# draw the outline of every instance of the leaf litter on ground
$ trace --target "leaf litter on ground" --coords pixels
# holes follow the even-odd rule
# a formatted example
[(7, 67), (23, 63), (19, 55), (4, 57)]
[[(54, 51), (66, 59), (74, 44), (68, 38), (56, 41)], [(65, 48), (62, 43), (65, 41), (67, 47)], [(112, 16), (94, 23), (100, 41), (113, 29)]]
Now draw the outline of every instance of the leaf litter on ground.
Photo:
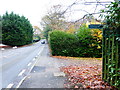
[[(67, 80), (66, 78), (66, 83), (64, 85), (65, 88), (80, 88), (95, 89), (102, 89), (107, 90), (105, 89), (115, 90), (115, 87), (111, 86), (107, 83), (102, 80), (102, 59), (97, 60), (96, 61), (94, 57), (92, 61), (92, 58), (89, 59), (88, 57), (86, 60), (84, 57), (83, 63), (79, 64), (81, 63), (74, 65), (76, 64), (72, 65), (73, 64), (66, 66), (64, 66), (60, 67), (60, 70), (66, 74)], [(66, 57), (58, 56), (54, 56), (54, 58), (64, 59), (68, 60), (70, 59), (74, 59), (72, 60), (76, 59), (75, 56), (74, 58), (72, 57)], [(87, 61), (85, 63), (84, 59), (85, 60)], [(76, 58), (78, 59), (79, 61), (79, 58)], [(94, 63), (91, 62), (95, 61), (94, 62)], [(100, 62), (99, 60), (100, 60), (101, 60)]]

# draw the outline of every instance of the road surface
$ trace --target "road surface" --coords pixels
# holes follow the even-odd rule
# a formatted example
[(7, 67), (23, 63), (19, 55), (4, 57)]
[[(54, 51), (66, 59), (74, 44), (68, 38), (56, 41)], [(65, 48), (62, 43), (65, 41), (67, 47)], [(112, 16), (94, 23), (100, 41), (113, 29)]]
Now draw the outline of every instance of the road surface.
[(27, 66), (27, 65), (30, 66), (27, 64), (33, 64), (28, 62), (30, 62), (34, 59), (37, 54), (43, 50), (44, 46), (45, 45), (40, 43), (42, 42), (40, 41), (36, 43), (35, 44), (23, 47), (16, 48), (12, 48), (6, 49), (2, 51), (0, 51), (2, 55), (1, 57), (0, 55), (0, 79), (1, 81), (0, 86), (3, 86), (1, 87), (0, 88), (6, 88), (12, 81), (13, 83), (13, 81), (20, 73), (22, 69), (23, 71), (21, 72), (24, 72), (23, 68)]

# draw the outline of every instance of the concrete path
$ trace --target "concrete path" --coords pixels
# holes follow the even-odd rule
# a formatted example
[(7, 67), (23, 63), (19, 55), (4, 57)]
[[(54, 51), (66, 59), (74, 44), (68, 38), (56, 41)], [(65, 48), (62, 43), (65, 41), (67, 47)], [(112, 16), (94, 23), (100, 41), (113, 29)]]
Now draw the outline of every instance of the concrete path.
[(64, 85), (65, 79), (63, 72), (61, 77), (60, 73), (61, 75), (61, 73), (59, 69), (60, 66), (63, 66), (63, 63), (58, 61), (60, 60), (59, 59), (53, 58), (49, 56), (49, 52), (48, 45), (46, 44), (42, 53), (39, 55), (38, 60), (33, 69), (26, 79), (24, 81), (19, 88), (64, 88)]

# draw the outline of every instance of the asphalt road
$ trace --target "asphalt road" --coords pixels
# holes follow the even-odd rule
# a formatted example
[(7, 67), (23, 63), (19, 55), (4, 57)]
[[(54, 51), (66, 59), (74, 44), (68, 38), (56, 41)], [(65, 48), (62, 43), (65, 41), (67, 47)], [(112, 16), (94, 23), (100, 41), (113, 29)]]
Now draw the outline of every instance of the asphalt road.
[(10, 83), (17, 77), (23, 68), (27, 66), (40, 51), (43, 50), (43, 49), (45, 45), (40, 43), (42, 42), (41, 41), (36, 43), (35, 44), (23, 47), (21, 47), (14, 49), (12, 48), (6, 49), (2, 51), (0, 51), (2, 55), (0, 57), (0, 79), (1, 81), (0, 86), (2, 86), (2, 88), (6, 88), (9, 84)]

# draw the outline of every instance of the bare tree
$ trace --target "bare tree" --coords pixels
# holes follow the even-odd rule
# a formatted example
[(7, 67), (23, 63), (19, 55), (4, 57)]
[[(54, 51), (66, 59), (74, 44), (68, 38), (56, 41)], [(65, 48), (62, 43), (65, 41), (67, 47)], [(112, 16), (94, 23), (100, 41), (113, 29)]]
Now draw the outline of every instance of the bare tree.
[(64, 14), (61, 13), (63, 13), (62, 10), (62, 6), (60, 5), (54, 5), (54, 7), (53, 5), (49, 11), (48, 11), (47, 15), (42, 18), (42, 23), (41, 23), (43, 26), (44, 27), (48, 26), (52, 28), (54, 30), (55, 29), (62, 30), (63, 28), (63, 24), (65, 23), (65, 19)]
[[(43, 26), (43, 28), (50, 26), (48, 27), (51, 28), (53, 30), (57, 29), (58, 30), (66, 30), (70, 28), (71, 26), (71, 25), (73, 26), (74, 24), (75, 28), (79, 28), (82, 24), (93, 19), (95, 19), (94, 16), (94, 15), (102, 13), (97, 11), (97, 7), (101, 6), (100, 5), (104, 7), (110, 3), (111, 2), (100, 2), (100, 0), (95, 0), (94, 2), (89, 0), (75, 0), (75, 1), (66, 7), (66, 8), (61, 5), (55, 5), (51, 7), (47, 14), (48, 15), (45, 15), (42, 19), (42, 23), (41, 23)], [(70, 17), (70, 13), (74, 13), (76, 12), (80, 12), (78, 13), (85, 12), (85, 15), (84, 13), (83, 17), (76, 19), (78, 20), (70, 21), (69, 22), (68, 17)], [(92, 13), (91, 13), (83, 8), (82, 9), (78, 8), (79, 9), (75, 9), (72, 7), (79, 5), (79, 6), (82, 5), (92, 5), (93, 3), (95, 7), (92, 11)]]
[[(101, 14), (100, 10), (97, 10), (98, 7), (101, 6), (104, 8), (105, 8), (107, 4), (108, 6), (111, 2), (110, 1), (106, 1), (102, 2), (99, 0), (92, 1), (90, 0), (75, 0), (71, 5), (67, 6), (68, 7), (64, 10), (62, 14), (65, 14), (63, 15), (68, 14), (70, 16), (69, 12), (70, 14), (72, 12), (73, 13), (78, 12), (80, 13), (83, 12), (87, 13), (83, 15), (84, 16), (73, 21), (72, 20), (70, 25), (73, 24), (76, 26), (77, 26), (77, 28), (82, 24), (88, 21), (90, 21), (94, 19), (95, 21), (94, 15), (98, 15), (96, 14), (100, 15)], [(79, 5), (85, 5), (85, 7), (88, 5), (93, 5), (94, 3), (95, 8), (94, 6), (94, 10), (93, 8), (91, 14), (90, 11), (85, 10), (84, 8), (80, 9), (79, 8), (77, 9), (72, 9), (73, 6), (79, 6), (77, 5), (81, 6)]]

